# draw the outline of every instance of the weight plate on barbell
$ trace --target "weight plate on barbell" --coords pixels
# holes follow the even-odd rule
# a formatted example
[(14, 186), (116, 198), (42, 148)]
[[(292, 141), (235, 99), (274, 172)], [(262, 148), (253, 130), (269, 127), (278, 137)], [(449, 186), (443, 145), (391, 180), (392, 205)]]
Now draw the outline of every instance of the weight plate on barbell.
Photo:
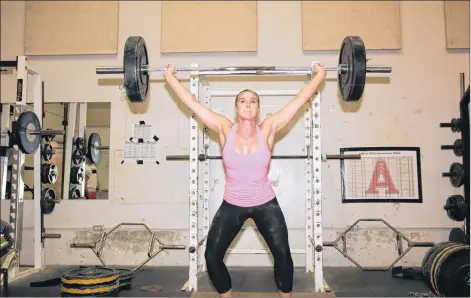
[(42, 191), (41, 202), (40, 201), (41, 209), (42, 213), (47, 214), (51, 214), (53, 211), (55, 207), (56, 194), (53, 188), (47, 188)]
[(101, 137), (96, 133), (91, 133), (88, 139), (87, 146), (87, 158), (93, 163), (99, 163), (101, 159), (101, 146), (102, 148)]
[(147, 96), (149, 84), (149, 75), (148, 71), (142, 71), (142, 67), (148, 65), (148, 55), (145, 40), (139, 36), (131, 36), (126, 40), (124, 52), (124, 86), (128, 97), (131, 102), (144, 102)]
[(25, 111), (20, 114), (17, 120), (12, 123), (12, 128), (14, 139), (14, 143), (18, 145), (21, 151), (26, 154), (33, 154), (37, 150), (40, 145), (41, 139), (41, 135), (37, 134), (38, 135), (29, 134), (28, 131), (40, 131), (41, 127), (39, 119), (35, 113), (31, 111)]
[(360, 36), (346, 36), (341, 45), (339, 60), (339, 65), (340, 69), (338, 75), (339, 87), (342, 99), (347, 102), (352, 101), (359, 101), (363, 93), (366, 80), (366, 53), (365, 46)]

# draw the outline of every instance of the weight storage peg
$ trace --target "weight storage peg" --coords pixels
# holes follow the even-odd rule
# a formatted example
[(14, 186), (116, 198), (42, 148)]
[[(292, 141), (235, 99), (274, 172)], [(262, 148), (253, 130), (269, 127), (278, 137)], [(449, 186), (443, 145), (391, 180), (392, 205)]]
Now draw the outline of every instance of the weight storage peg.
[(464, 183), (464, 176), (465, 176), (464, 172), (464, 168), (462, 164), (457, 162), (453, 162), (450, 167), (449, 172), (442, 173), (443, 178), (444, 177), (449, 177), (450, 181), (451, 184), (455, 187), (461, 187)]
[[(366, 66), (367, 60), (365, 46), (361, 37), (357, 36), (346, 36), (341, 43), (338, 66), (324, 68), (328, 71), (332, 71), (337, 72), (340, 91), (343, 101), (358, 101), (362, 95), (366, 79), (366, 73), (370, 72), (375, 73), (390, 73), (393, 69), (389, 66)], [(105, 74), (124, 74), (124, 87), (126, 91), (128, 99), (132, 102), (144, 102), (147, 97), (149, 89), (149, 80), (150, 72), (164, 72), (167, 68), (152, 68), (149, 64), (148, 53), (144, 39), (140, 36), (129, 36), (125, 43), (122, 67), (104, 67), (100, 66), (96, 68), (96, 74), (100, 75)], [(203, 75), (300, 75), (304, 74), (309, 75), (313, 73), (311, 67), (240, 66), (238, 67), (229, 66), (229, 67), (206, 68), (194, 67), (177, 67), (177, 71), (184, 72), (191, 72)]]
[(441, 148), (443, 150), (448, 150), (452, 149), (455, 155), (456, 156), (461, 157), (459, 156), (463, 156), (464, 150), (464, 145), (462, 141), (462, 139), (456, 139), (453, 145), (442, 145)]
[(454, 118), (448, 123), (440, 123), (440, 127), (450, 127), (453, 133), (454, 132), (461, 132), (463, 128), (463, 122), (461, 118)]
[(53, 136), (61, 134), (64, 134), (64, 131), (58, 130), (41, 130), (39, 119), (35, 113), (31, 111), (25, 111), (19, 115), (17, 120), (12, 122), (12, 131), (11, 135), (12, 143), (19, 146), (21, 151), (26, 154), (34, 154), (40, 145), (41, 140), (41, 136)]

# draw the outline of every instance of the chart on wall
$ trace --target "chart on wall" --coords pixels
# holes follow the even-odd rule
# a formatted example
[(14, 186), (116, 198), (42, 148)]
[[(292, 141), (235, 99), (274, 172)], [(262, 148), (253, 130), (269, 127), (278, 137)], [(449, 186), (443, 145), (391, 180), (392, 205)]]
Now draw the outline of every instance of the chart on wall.
[(355, 148), (341, 148), (340, 152), (344, 154), (353, 154), (360, 155), (361, 159), (348, 159), (342, 160), (340, 164), (341, 176), (341, 194), (343, 203), (366, 203), (364, 202), (377, 203), (405, 202), (414, 203), (422, 203), (422, 193), (420, 159), (420, 148), (414, 147), (357, 147)]

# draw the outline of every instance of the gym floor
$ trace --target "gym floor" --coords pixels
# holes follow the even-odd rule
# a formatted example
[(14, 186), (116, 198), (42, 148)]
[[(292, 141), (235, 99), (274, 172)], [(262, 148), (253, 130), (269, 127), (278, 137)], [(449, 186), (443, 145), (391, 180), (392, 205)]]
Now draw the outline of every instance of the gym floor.
[[(295, 268), (294, 286), (295, 292), (292, 296), (326, 296), (349, 297), (408, 297), (410, 292), (433, 296), (423, 281), (410, 279), (393, 278), (390, 271), (362, 271), (358, 268), (326, 267), (324, 271), (324, 278), (332, 293), (313, 293), (309, 295), (300, 292), (306, 292), (313, 291), (313, 273), (306, 274), (303, 268)], [(131, 290), (122, 290), (118, 296), (125, 297), (188, 297), (192, 294), (181, 290), (188, 279), (188, 267), (153, 267), (147, 266), (137, 271), (133, 280)], [(273, 276), (272, 268), (268, 267), (229, 267), (232, 279), (234, 292), (239, 295), (246, 296), (236, 292), (252, 292), (251, 296), (277, 297)], [(60, 285), (45, 287), (30, 287), (30, 282), (36, 282), (60, 277), (67, 270), (77, 268), (77, 266), (48, 266), (41, 271), (10, 283), (9, 296), (36, 297), (55, 297), (60, 296)], [(214, 292), (208, 295), (191, 295), (196, 296), (217, 297), (206, 275), (201, 275), (199, 282), (199, 292)], [(158, 291), (146, 291), (141, 288), (153, 285)], [(253, 292), (257, 292), (255, 296)]]

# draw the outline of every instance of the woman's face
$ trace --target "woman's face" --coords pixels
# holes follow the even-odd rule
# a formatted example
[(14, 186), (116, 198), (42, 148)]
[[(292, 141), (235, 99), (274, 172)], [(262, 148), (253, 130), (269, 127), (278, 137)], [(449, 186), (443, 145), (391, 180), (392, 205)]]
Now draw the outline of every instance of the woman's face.
[(256, 118), (260, 110), (259, 105), (259, 100), (258, 96), (255, 92), (249, 91), (244, 91), (238, 95), (236, 101), (235, 110), (239, 118), (245, 120), (250, 120)]

